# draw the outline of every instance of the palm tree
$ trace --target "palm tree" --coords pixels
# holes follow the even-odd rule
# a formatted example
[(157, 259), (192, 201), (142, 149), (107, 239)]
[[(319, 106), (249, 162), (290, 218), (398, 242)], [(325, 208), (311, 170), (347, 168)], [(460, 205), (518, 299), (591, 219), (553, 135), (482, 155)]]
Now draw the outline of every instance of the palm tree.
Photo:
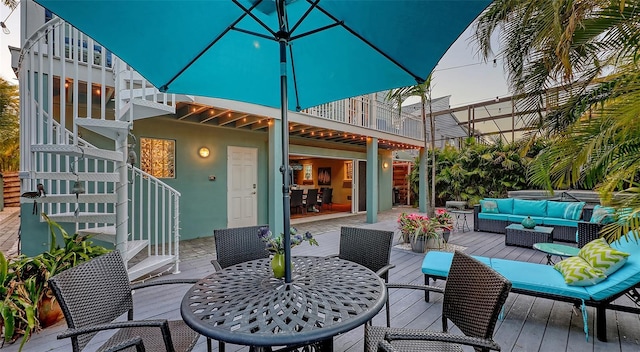
[[(408, 97), (420, 97), (421, 105), (421, 114), (423, 125), (423, 134), (425, 150), (432, 149), (431, 158), (432, 162), (431, 169), (431, 195), (427, 212), (430, 217), (433, 217), (435, 213), (435, 199), (436, 195), (435, 188), (436, 182), (435, 177), (436, 173), (435, 138), (435, 123), (431, 108), (431, 81), (432, 77), (430, 74), (425, 81), (416, 85), (390, 90), (387, 95), (387, 100), (397, 102), (398, 113), (401, 113), (402, 104)], [(427, 116), (426, 107), (427, 101), (429, 104), (429, 113), (430, 133), (428, 138), (427, 127)]]
[(544, 105), (540, 93), (554, 85), (563, 84), (569, 93), (568, 99), (551, 113), (535, 122), (542, 132), (551, 136), (552, 142), (536, 159), (529, 172), (532, 181), (547, 188), (581, 185), (600, 189), (602, 201), (634, 209), (621, 226), (612, 226), (609, 232), (614, 238), (640, 228), (640, 218), (634, 215), (640, 213), (640, 190), (638, 186), (640, 165), (640, 76), (637, 59), (640, 48), (640, 18), (637, 10), (640, 5), (639, 0), (614, 2), (608, 1), (496, 0), (481, 17), (476, 28), (476, 38), (485, 57), (491, 52), (490, 37), (497, 27), (505, 28), (500, 40), (506, 47), (501, 52), (516, 93), (521, 93), (540, 108)]

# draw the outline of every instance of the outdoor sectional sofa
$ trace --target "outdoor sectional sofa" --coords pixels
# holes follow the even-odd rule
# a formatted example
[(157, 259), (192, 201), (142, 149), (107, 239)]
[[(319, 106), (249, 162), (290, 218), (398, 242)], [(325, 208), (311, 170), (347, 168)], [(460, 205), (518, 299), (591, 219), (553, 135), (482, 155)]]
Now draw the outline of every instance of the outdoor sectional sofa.
[[(588, 286), (570, 286), (566, 284), (562, 274), (550, 265), (510, 260), (475, 256), (473, 257), (491, 267), (513, 283), (511, 292), (562, 301), (570, 302), (583, 307), (583, 314), (586, 314), (585, 305), (596, 307), (596, 333), (599, 340), (606, 341), (606, 310), (610, 309), (639, 314), (640, 308), (619, 305), (611, 303), (617, 298), (626, 294), (638, 304), (640, 300), (640, 247), (640, 243), (633, 238), (627, 239), (623, 238), (611, 244), (611, 247), (625, 252), (630, 253), (626, 263), (618, 270), (596, 285)], [(425, 284), (429, 284), (429, 279), (446, 279), (453, 254), (448, 252), (431, 251), (426, 254), (421, 269), (425, 279)], [(580, 243), (587, 243), (589, 238), (581, 238)], [(424, 300), (430, 300), (427, 293)], [(589, 331), (585, 325), (585, 332)]]
[[(577, 232), (582, 231), (597, 233), (600, 228), (600, 224), (589, 223), (593, 209), (582, 202), (563, 202), (544, 200), (526, 200), (514, 198), (497, 199), (493, 198), (486, 198), (478, 205), (474, 205), (474, 231), (479, 231), (505, 234), (505, 227), (514, 223), (520, 223), (528, 216), (535, 220), (536, 225), (554, 227), (553, 240), (577, 243)], [(480, 206), (487, 201), (491, 201), (497, 204), (497, 209), (490, 212)]]

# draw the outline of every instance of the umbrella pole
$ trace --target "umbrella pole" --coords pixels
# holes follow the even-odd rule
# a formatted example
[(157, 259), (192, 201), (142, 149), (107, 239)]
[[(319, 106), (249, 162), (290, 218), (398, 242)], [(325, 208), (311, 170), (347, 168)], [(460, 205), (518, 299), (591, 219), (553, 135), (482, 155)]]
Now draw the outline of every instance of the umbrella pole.
[[(288, 163), (289, 151), (288, 108), (286, 58), (287, 38), (280, 37), (279, 42), (280, 59), (281, 113), (282, 143), (282, 165), (280, 170), (283, 177), (283, 211), (284, 241), (285, 283), (289, 283), (292, 281), (291, 276), (291, 268), (290, 221), (290, 201), (289, 188), (290, 184), (289, 173), (289, 161)], [(284, 1), (276, 1), (276, 8), (278, 13), (280, 33), (287, 33), (287, 28)]]

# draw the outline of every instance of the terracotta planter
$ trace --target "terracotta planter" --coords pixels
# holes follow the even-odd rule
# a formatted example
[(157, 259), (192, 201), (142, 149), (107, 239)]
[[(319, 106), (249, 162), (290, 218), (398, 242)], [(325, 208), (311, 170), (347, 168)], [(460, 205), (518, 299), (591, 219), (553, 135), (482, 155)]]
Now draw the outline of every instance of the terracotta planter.
[(53, 325), (58, 322), (64, 319), (64, 316), (58, 302), (55, 298), (52, 292), (48, 290), (42, 297), (38, 304), (38, 318), (43, 328)]

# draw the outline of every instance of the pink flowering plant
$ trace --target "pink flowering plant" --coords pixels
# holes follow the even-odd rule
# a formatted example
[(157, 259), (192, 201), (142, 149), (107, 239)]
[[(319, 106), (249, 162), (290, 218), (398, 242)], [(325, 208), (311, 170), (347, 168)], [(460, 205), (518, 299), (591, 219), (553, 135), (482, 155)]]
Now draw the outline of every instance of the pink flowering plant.
[(402, 236), (405, 242), (410, 242), (413, 238), (420, 237), (424, 237), (438, 239), (444, 229), (451, 229), (451, 223), (446, 219), (451, 219), (450, 215), (445, 210), (445, 214), (437, 214), (435, 218), (432, 219), (427, 216), (413, 213), (409, 214), (403, 213), (398, 217), (398, 226), (402, 234)]
[[(284, 254), (284, 234), (274, 235), (267, 226), (259, 228), (258, 237), (265, 242), (268, 251), (274, 254)], [(293, 227), (290, 227), (290, 238), (291, 248), (292, 248), (306, 241), (311, 245), (318, 245), (318, 242), (313, 238), (312, 234), (308, 231), (304, 234), (299, 234), (297, 230)]]
[(438, 223), (438, 224), (443, 226), (443, 228), (450, 230), (454, 229), (453, 228), (453, 219), (450, 214), (444, 209), (439, 208), (441, 209), (436, 209), (435, 215), (435, 219)]

